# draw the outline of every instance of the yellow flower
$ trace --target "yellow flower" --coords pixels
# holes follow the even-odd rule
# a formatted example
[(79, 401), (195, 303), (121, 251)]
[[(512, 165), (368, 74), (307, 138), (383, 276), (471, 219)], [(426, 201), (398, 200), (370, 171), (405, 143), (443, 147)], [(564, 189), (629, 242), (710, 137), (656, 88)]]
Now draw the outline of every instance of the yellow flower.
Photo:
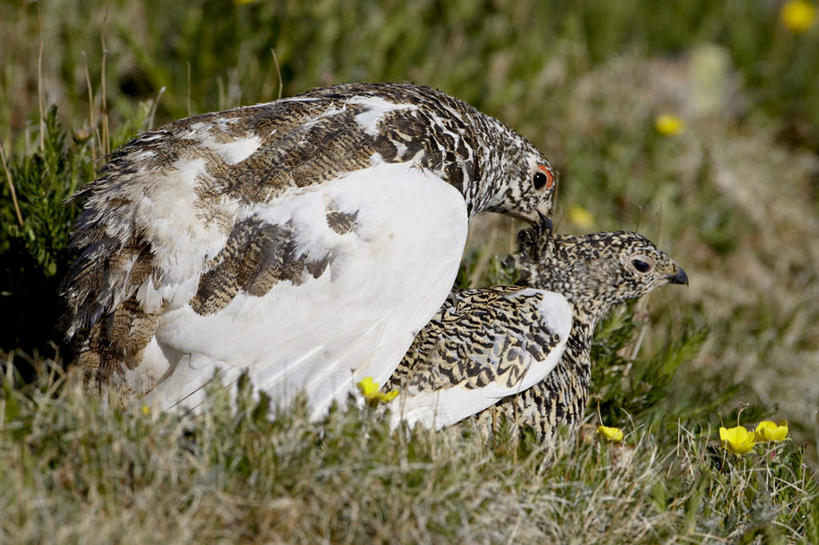
[(146, 405), (143, 405), (141, 409), (142, 413), (147, 416), (148, 415), (150, 414), (150, 407)]
[(755, 429), (754, 435), (757, 442), (776, 442), (784, 440), (788, 433), (788, 428), (787, 421), (781, 421), (778, 425), (772, 421), (761, 421)]
[(612, 427), (608, 427), (603, 425), (599, 425), (597, 429), (598, 433), (602, 435), (607, 439), (614, 442), (618, 442), (623, 440), (624, 434), (620, 428)]
[(398, 390), (394, 390), (385, 393), (380, 391), (378, 383), (374, 381), (372, 377), (366, 377), (361, 381), (357, 385), (362, 395), (368, 402), (375, 403), (381, 402), (386, 403), (391, 401), (396, 398), (398, 394)]
[(579, 206), (575, 205), (569, 208), (568, 213), (568, 218), (570, 222), (579, 227), (585, 229), (590, 228), (594, 223), (594, 216), (587, 210)]
[(755, 438), (755, 433), (748, 431), (744, 426), (738, 426), (728, 429), (720, 426), (719, 433), (720, 439), (727, 450), (738, 455), (744, 454), (752, 449), (756, 443)]
[(660, 114), (655, 120), (655, 129), (661, 134), (665, 136), (673, 136), (685, 131), (685, 122), (681, 118), (671, 114)]
[(813, 26), (816, 20), (816, 7), (812, 4), (803, 0), (788, 0), (782, 7), (780, 14), (782, 22), (787, 29), (794, 33), (803, 33)]

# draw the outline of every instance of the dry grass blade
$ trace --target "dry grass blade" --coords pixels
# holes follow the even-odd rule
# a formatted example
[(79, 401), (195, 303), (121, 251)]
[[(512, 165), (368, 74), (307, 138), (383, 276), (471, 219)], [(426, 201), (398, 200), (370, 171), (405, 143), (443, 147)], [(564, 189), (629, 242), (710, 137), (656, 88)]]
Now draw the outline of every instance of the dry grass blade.
[(2, 167), (7, 181), (14, 207), (17, 219), (20, 226), (24, 226), (24, 222), (17, 198), (14, 184), (9, 170), (7, 166), (3, 142), (0, 139), (0, 162), (2, 162)]
[(276, 54), (275, 49), (270, 49), (271, 53), (273, 57), (277, 74), (278, 80), (278, 88), (277, 99), (281, 99), (283, 91), (283, 80), (279, 64), (278, 58)]

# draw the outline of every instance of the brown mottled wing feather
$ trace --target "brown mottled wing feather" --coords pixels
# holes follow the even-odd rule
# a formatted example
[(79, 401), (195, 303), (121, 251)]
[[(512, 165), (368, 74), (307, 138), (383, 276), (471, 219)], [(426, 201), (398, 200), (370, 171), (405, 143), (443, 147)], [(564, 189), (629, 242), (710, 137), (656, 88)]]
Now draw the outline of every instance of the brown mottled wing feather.
[(471, 417), (477, 425), (487, 430), (492, 430), (495, 423), (504, 418), (509, 422), (531, 426), (539, 438), (546, 439), (553, 437), (560, 425), (565, 425), (571, 429), (582, 420), (589, 396), (590, 376), (590, 368), (587, 355), (585, 365), (570, 365), (563, 361), (540, 382), (519, 394), (502, 399), (495, 405)]
[(317, 259), (311, 259), (296, 249), (296, 233), (291, 225), (272, 225), (254, 217), (237, 223), (230, 235), (224, 248), (215, 258), (213, 267), (201, 275), (197, 291), (190, 303), (195, 312), (202, 315), (211, 314), (223, 309), (240, 290), (256, 296), (264, 296), (276, 282), (287, 280), (296, 285), (302, 284), (305, 274), (316, 278), (322, 275), (331, 260), (329, 254)]
[(397, 388), (409, 394), (461, 385), (468, 389), (480, 388), (493, 381), (511, 388), (517, 384), (532, 362), (544, 360), (547, 354), (559, 344), (560, 336), (542, 324), (538, 308), (539, 299), (538, 295), (507, 297), (511, 293), (518, 293), (525, 288), (483, 288), (452, 293), (442, 308), (430, 322), (416, 337), (410, 349), (385, 388)]
[[(524, 288), (501, 288), (476, 289), (453, 293), (439, 312), (418, 335), (385, 389), (399, 389), (403, 398), (404, 418), (410, 421), (420, 421), (440, 427), (452, 423), (491, 405), (506, 395), (511, 395), (529, 387), (551, 371), (564, 349), (571, 321), (571, 312), (565, 299), (554, 293)], [(465, 414), (459, 404), (478, 407)]]

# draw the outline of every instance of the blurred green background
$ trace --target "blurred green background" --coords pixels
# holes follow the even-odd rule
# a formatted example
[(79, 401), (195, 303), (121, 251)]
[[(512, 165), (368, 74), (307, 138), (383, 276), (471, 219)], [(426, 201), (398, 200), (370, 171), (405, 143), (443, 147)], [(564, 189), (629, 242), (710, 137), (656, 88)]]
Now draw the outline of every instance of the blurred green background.
[[(64, 200), (100, 168), (105, 154), (142, 130), (191, 114), (272, 100), (317, 86), (349, 81), (407, 80), (440, 88), (503, 120), (545, 152), (560, 173), (560, 196), (556, 209), (557, 229), (576, 232), (618, 229), (640, 230), (669, 252), (687, 269), (692, 285), (686, 290), (660, 290), (638, 306), (639, 330), (623, 354), (653, 353), (685, 333), (707, 327), (711, 332), (698, 354), (682, 365), (671, 385), (669, 403), (681, 405), (697, 400), (731, 398), (719, 409), (727, 416), (747, 403), (762, 404), (772, 419), (789, 419), (796, 437), (816, 447), (819, 436), (819, 194), (819, 28), (808, 4), (784, 13), (785, 2), (771, 0), (656, 2), (651, 0), (587, 1), (286, 1), (98, 2), (74, 0), (0, 1), (0, 135), (5, 163), (0, 198), (0, 304), (6, 325), (0, 332), (0, 356), (25, 361), (63, 350), (55, 324), (59, 313), (57, 286), (71, 255), (64, 249), (76, 207)], [(493, 256), (512, 250), (516, 223), (488, 215), (474, 225), (467, 254), (467, 284), (492, 282)]]

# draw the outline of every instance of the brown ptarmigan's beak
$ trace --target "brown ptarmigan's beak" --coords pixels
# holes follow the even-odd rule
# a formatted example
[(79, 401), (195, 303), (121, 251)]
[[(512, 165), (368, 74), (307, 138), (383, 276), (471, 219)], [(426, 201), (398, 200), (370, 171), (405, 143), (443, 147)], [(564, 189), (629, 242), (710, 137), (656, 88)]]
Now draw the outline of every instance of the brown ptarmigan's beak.
[(541, 203), (538, 207), (533, 210), (527, 212), (517, 211), (505, 211), (505, 213), (539, 228), (540, 233), (547, 232), (552, 235), (551, 204)]
[(536, 224), (538, 228), (540, 234), (547, 233), (550, 237), (553, 232), (553, 223), (551, 219), (541, 212), (537, 210), (538, 218)]
[(678, 267), (676, 272), (672, 275), (666, 277), (669, 283), (673, 284), (688, 285), (689, 283), (687, 275), (685, 271), (680, 267)]

